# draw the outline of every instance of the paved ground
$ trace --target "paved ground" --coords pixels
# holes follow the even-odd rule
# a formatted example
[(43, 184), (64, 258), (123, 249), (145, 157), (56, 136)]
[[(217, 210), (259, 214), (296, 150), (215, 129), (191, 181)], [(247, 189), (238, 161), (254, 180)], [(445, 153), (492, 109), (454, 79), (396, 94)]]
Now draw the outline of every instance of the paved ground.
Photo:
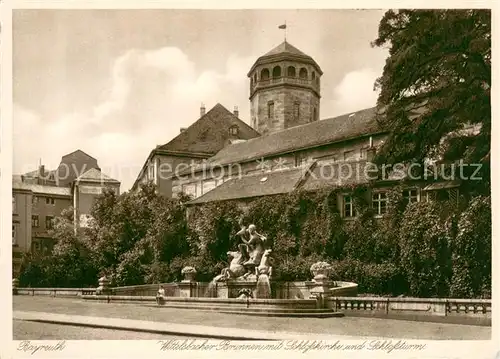
[[(13, 334), (14, 340), (154, 340), (177, 339), (176, 337), (159, 334), (106, 329), (81, 327), (44, 323), (30, 322), (18, 320), (13, 320)], [(186, 339), (184, 336), (182, 339)]]
[(354, 336), (416, 339), (465, 340), (489, 340), (491, 336), (491, 327), (486, 327), (383, 319), (350, 317), (317, 319), (313, 318), (253, 318), (243, 315), (234, 315), (185, 309), (178, 309), (130, 304), (84, 302), (79, 299), (56, 298), (46, 297), (14, 296), (13, 301), (13, 310), (22, 311), (35, 311), (79, 315), (131, 319), (147, 321), (156, 321), (182, 324), (203, 325), (217, 327), (228, 327), (276, 332), (296, 332)]

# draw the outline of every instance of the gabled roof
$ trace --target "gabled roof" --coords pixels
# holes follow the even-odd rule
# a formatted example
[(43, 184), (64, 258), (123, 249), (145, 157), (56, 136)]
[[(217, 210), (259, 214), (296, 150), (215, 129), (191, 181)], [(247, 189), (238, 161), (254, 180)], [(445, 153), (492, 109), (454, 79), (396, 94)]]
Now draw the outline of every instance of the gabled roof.
[(80, 182), (96, 182), (103, 183), (101, 182), (110, 183), (120, 183), (120, 182), (104, 174), (99, 170), (94, 168), (93, 168), (80, 175), (77, 179), (76, 177), (76, 181)]
[(299, 185), (305, 174), (307, 168), (301, 167), (279, 171), (258, 173), (230, 179), (222, 184), (203, 195), (187, 203), (190, 204), (197, 204), (235, 199), (240, 199), (279, 194), (291, 192)]
[(276, 132), (249, 140), (245, 142), (231, 144), (225, 147), (214, 156), (210, 158), (206, 165), (200, 165), (199, 168), (203, 168), (203, 166), (233, 164), (246, 162), (299, 150), (347, 140), (383, 132), (375, 118), (376, 108), (370, 108), (364, 110), (299, 126)]
[(158, 147), (158, 149), (176, 152), (193, 153), (205, 153), (209, 155), (215, 154), (225, 146), (230, 138), (229, 133), (229, 128), (233, 126), (238, 126), (238, 132), (237, 138), (245, 140), (260, 136), (260, 134), (219, 103), (209, 111), (181, 133), (165, 145)]
[(73, 157), (77, 157), (75, 156), (82, 157), (86, 157), (97, 161), (95, 158), (89, 155), (83, 151), (79, 149), (76, 150), (61, 157), (64, 159), (64, 158)]

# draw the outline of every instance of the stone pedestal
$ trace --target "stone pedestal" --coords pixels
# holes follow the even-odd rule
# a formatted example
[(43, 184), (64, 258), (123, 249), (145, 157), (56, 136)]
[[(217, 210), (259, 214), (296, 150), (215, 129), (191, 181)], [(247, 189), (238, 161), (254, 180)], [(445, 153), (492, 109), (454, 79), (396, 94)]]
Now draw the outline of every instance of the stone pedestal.
[(330, 308), (332, 307), (331, 303), (329, 299), (332, 294), (331, 287), (335, 284), (326, 278), (325, 279), (321, 279), (306, 283), (310, 285), (310, 290), (311, 296), (315, 298), (317, 302), (317, 309), (323, 309)]
[(191, 280), (183, 280), (177, 284), (179, 289), (179, 296), (182, 298), (188, 298), (195, 297), (196, 282)]
[(224, 282), (218, 282), (217, 285), (216, 289), (217, 291), (217, 295), (216, 293), (217, 298), (229, 298), (229, 292), (228, 285)]
[(15, 277), (12, 281), (12, 291), (13, 295), (17, 295), (18, 293), (19, 284), (19, 280), (16, 278)]
[(252, 278), (253, 279), (247, 280), (229, 280), (226, 282), (228, 293), (228, 298), (238, 298), (239, 294), (241, 290), (245, 289), (249, 290), (252, 294), (253, 298), (256, 298), (256, 296), (257, 280)]
[(102, 276), (104, 277), (99, 278), (99, 286), (96, 290), (96, 294), (99, 295), (107, 295), (111, 294), (110, 281), (106, 276)]

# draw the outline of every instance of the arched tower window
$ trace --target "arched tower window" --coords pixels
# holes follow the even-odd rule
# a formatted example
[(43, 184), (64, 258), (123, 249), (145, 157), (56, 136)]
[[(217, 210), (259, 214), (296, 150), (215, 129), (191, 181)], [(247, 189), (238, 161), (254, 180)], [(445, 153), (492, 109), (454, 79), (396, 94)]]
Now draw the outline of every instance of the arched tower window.
[(303, 79), (307, 79), (308, 73), (306, 68), (301, 68), (299, 72), (299, 78)]
[(268, 69), (266, 68), (261, 71), (261, 80), (266, 81), (264, 80), (269, 80), (270, 74)]
[(316, 84), (319, 88), (320, 82), (320, 80), (318, 76), (316, 79)]
[(289, 66), (287, 70), (287, 76), (290, 77), (296, 77), (296, 71), (294, 66)]
[(275, 66), (273, 69), (273, 74), (272, 72), (273, 78), (275, 78), (281, 77), (281, 67), (279, 66)]
[(312, 80), (315, 80), (316, 76), (315, 72), (313, 71), (312, 70), (312, 74), (311, 77), (312, 75)]
[(257, 73), (254, 73), (254, 75), (253, 80), (255, 84), (257, 81)]

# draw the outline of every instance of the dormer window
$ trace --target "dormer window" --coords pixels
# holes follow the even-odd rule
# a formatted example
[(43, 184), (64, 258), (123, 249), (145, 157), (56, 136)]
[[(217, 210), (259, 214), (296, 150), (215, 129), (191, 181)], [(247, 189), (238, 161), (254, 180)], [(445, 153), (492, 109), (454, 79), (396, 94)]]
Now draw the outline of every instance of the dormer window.
[(232, 136), (237, 136), (238, 134), (238, 127), (236, 126), (231, 126), (229, 129), (229, 134)]

